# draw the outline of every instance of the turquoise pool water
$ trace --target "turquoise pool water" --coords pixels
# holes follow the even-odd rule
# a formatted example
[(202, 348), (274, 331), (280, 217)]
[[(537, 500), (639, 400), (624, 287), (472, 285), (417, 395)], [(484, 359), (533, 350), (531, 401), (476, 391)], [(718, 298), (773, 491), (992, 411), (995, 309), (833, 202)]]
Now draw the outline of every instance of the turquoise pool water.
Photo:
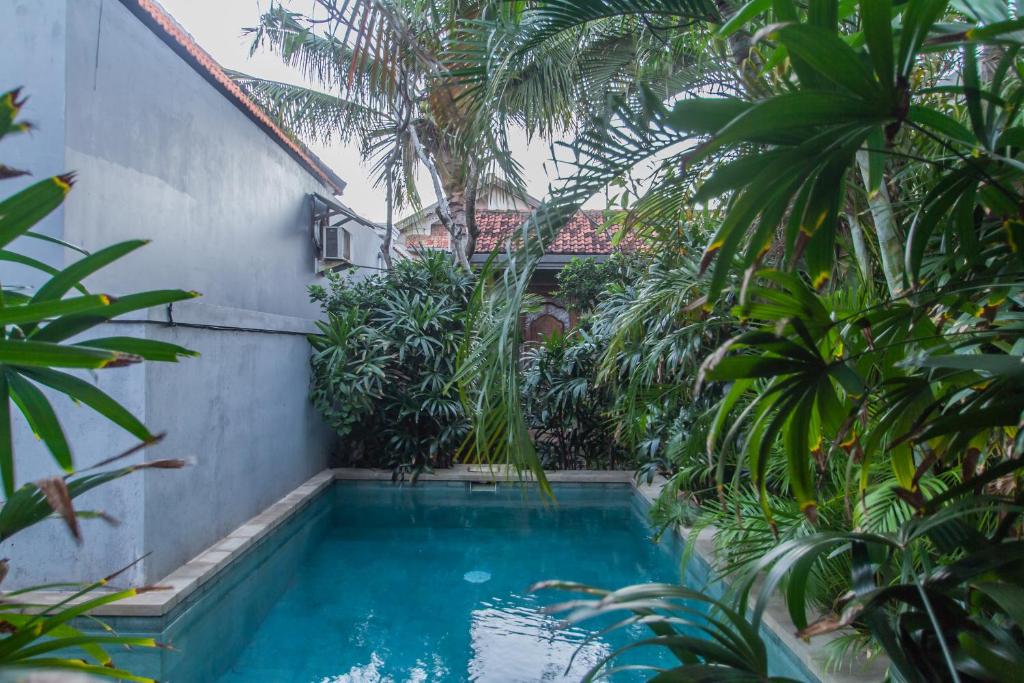
[[(471, 681), (501, 683), (576, 680), (608, 651), (649, 633), (644, 630), (595, 637), (593, 629), (563, 628), (541, 608), (569, 596), (556, 592), (529, 594), (526, 587), (539, 579), (566, 579), (610, 588), (645, 581), (680, 581), (679, 549), (675, 541), (653, 544), (639, 500), (627, 486), (557, 488), (558, 505), (545, 504), (535, 492), (505, 485), (494, 491), (470, 491), (466, 485), (405, 487), (339, 483), (290, 521), (182, 609), (162, 620), (124, 619), (114, 625), (123, 631), (155, 633), (176, 650), (117, 662), (174, 683), (382, 683)], [(672, 664), (652, 649), (618, 663)], [(614, 681), (646, 680), (644, 674), (616, 674)], [(686, 580), (692, 586), (702, 579), (691, 570)]]

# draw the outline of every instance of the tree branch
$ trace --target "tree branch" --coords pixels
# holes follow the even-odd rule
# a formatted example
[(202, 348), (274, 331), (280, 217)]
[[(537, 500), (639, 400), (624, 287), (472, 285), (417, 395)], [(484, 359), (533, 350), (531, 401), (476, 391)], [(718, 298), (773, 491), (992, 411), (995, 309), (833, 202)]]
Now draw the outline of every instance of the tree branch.
[(479, 231), (476, 220), (476, 210), (478, 187), (480, 176), (480, 171), (475, 157), (471, 156), (468, 162), (467, 180), (464, 194), (467, 238), (465, 253), (470, 257), (475, 251)]
[(418, 136), (415, 123), (408, 126), (409, 135), (417, 156), (427, 169), (430, 176), (437, 201), (437, 215), (449, 233), (452, 241), (451, 250), (466, 271), (470, 271), (470, 265), (463, 246), (464, 237), (458, 229), (450, 213), (447, 197), (443, 189), (440, 175), (434, 162), (426, 152)]

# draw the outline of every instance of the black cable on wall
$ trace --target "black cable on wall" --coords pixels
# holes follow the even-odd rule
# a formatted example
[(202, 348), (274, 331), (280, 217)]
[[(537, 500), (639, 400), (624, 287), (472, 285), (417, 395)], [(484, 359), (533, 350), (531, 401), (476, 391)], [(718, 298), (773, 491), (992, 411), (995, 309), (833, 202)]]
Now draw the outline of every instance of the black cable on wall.
[(266, 334), (289, 335), (306, 337), (309, 333), (290, 330), (248, 327), (182, 322), (175, 321), (173, 317), (173, 304), (168, 304), (166, 308), (167, 312), (167, 321), (143, 319), (115, 319), (107, 322), (117, 324), (152, 324), (167, 327), (177, 327), (218, 331), (240, 332)]

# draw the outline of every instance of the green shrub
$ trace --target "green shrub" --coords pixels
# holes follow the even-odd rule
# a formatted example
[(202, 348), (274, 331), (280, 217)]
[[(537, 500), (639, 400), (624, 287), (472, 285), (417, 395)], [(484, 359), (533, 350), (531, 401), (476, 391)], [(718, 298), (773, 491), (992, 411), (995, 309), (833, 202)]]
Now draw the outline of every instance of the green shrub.
[(613, 397), (606, 387), (599, 386), (596, 381), (597, 366), (607, 340), (596, 336), (584, 327), (564, 335), (556, 334), (549, 337), (540, 345), (528, 350), (525, 355), (523, 382), (524, 407), (537, 449), (546, 469), (610, 469), (631, 467), (634, 463), (615, 437), (612, 413)]
[[(510, 403), (518, 399), (516, 366), (501, 362), (500, 353), (515, 344), (504, 321), (519, 311), (523, 282), (578, 204), (650, 161), (658, 165), (630, 205), (633, 226), (656, 237), (692, 210), (711, 210), (719, 221), (697, 265), (680, 280), (681, 299), (665, 281), (663, 303), (641, 294), (631, 304), (648, 335), (617, 322), (606, 358), (643, 416), (646, 396), (717, 391), (709, 426), (695, 420), (717, 495), (703, 501), (702, 514), (713, 518), (725, 567), (736, 580), (726, 602), (738, 618), (704, 629), (711, 639), (691, 639), (695, 598), (671, 585), (636, 586), (568, 603), (570, 624), (618, 612), (619, 628), (644, 623), (656, 636), (628, 645), (665, 647), (680, 661), (656, 680), (770, 680), (763, 645), (756, 636), (773, 595), (785, 602), (793, 630), (803, 639), (843, 630), (889, 658), (888, 681), (1020, 681), (1024, 673), (1024, 265), (1023, 22), (1006, 3), (911, 0), (904, 2), (751, 2), (726, 22), (711, 6), (666, 0), (587, 3), (554, 0), (529, 7), (507, 62), (538, 51), (554, 32), (590, 26), (597, 5), (624, 23), (688, 15), (678, 30), (695, 37), (704, 21), (717, 35), (706, 51), (734, 55), (737, 77), (720, 92), (699, 88), (664, 95), (651, 87), (619, 101), (617, 111), (568, 145), (566, 183), (523, 225), (524, 246), (505, 260), (519, 267), (487, 308), (506, 315), (493, 329), (477, 329), (472, 381), (481, 388), (474, 428), (488, 444), (506, 432), (506, 457), (537, 470)], [(707, 343), (690, 375), (664, 372), (680, 351), (673, 338)], [(716, 341), (696, 314), (719, 309), (736, 332)], [(671, 234), (655, 247), (671, 254), (681, 242)], [(686, 517), (672, 498), (662, 501), (665, 514)], [(656, 334), (659, 317), (674, 310), (680, 313)], [(669, 495), (690, 487), (678, 478)], [(623, 417), (623, 431), (638, 423)]]
[(339, 463), (417, 472), (428, 467), (448, 467), (467, 432), (467, 420), (452, 380), (468, 303), (476, 280), (455, 264), (447, 253), (423, 253), (421, 259), (399, 262), (393, 271), (357, 281), (341, 275), (329, 274), (327, 286), (311, 286), (311, 299), (320, 303), (328, 319), (318, 324), (321, 334), (310, 337), (313, 346), (311, 399), (316, 407), (342, 440)]
[(564, 302), (569, 309), (577, 313), (587, 313), (593, 310), (601, 300), (611, 285), (618, 284), (624, 286), (635, 283), (647, 268), (651, 260), (650, 256), (641, 252), (616, 252), (603, 261), (585, 257), (573, 257), (557, 275), (558, 289), (554, 295)]

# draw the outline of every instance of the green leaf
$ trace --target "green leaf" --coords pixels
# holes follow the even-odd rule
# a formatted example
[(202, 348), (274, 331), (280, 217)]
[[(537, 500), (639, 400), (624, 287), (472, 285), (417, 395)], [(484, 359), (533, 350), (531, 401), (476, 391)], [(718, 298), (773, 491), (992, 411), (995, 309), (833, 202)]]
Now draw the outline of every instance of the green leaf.
[(781, 27), (774, 33), (787, 48), (791, 55), (799, 56), (806, 64), (828, 80), (867, 101), (885, 102), (885, 92), (874, 79), (872, 74), (850, 46), (837, 36), (835, 32), (822, 27), (805, 24), (792, 24)]
[(55, 412), (41, 391), (14, 371), (7, 370), (5, 374), (11, 396), (26, 419), (36, 436), (44, 442), (56, 461), (64, 471), (70, 473), (73, 469), (72, 454)]
[(811, 458), (809, 443), (812, 413), (814, 406), (814, 393), (807, 393), (801, 399), (789, 415), (784, 430), (783, 435), (789, 470), (790, 486), (802, 512), (811, 516), (817, 505), (814, 487), (814, 479), (810, 462)]
[[(56, 275), (59, 271), (55, 268), (43, 262), (28, 256), (19, 253), (6, 250), (0, 250), (0, 260), (20, 264), (39, 271), (52, 275)], [(77, 289), (84, 294), (88, 293), (84, 287), (78, 285)]]
[(84, 278), (137, 249), (147, 244), (148, 240), (132, 240), (116, 244), (93, 253), (77, 261), (46, 282), (36, 293), (33, 297), (33, 301), (40, 302), (59, 299), (72, 288), (80, 284)]
[(702, 150), (701, 157), (707, 156), (712, 150), (739, 142), (773, 142), (784, 132), (799, 132), (805, 135), (809, 127), (824, 126), (829, 127), (844, 123), (852, 123), (870, 126), (892, 120), (892, 115), (889, 109), (859, 98), (831, 91), (800, 91), (776, 96), (758, 103), (734, 119), (714, 136), (713, 143)]
[(914, 62), (921, 46), (933, 25), (943, 14), (947, 5), (947, 0), (910, 0), (904, 13), (897, 62), (898, 74), (909, 81)]
[(0, 248), (4, 247), (29, 229), (58, 207), (63, 202), (73, 183), (73, 175), (55, 176), (39, 182), (19, 192), (0, 203)]
[(963, 50), (964, 62), (962, 73), (964, 81), (964, 94), (973, 132), (978, 141), (987, 149), (989, 141), (985, 125), (985, 119), (982, 107), (981, 94), (982, 88), (978, 68), (975, 46), (971, 45), (965, 45)]
[(59, 367), (93, 369), (103, 368), (115, 363), (133, 362), (134, 358), (118, 352), (72, 346), (64, 346), (54, 343), (34, 341), (18, 341), (0, 338), (0, 364), (45, 367)]
[(908, 235), (905, 251), (906, 268), (915, 280), (919, 277), (922, 262), (933, 233), (940, 222), (948, 218), (950, 210), (962, 195), (976, 187), (978, 182), (976, 174), (972, 168), (962, 168), (951, 172), (933, 184), (930, 191), (921, 204), (915, 216)]
[[(786, 202), (794, 186), (801, 181), (801, 167), (793, 166), (781, 170), (770, 164), (758, 174), (733, 202), (711, 243), (706, 250), (701, 262), (701, 270), (705, 270), (715, 257), (718, 261), (708, 286), (708, 297), (715, 297), (721, 292), (733, 264), (733, 259), (741, 244), (746, 232), (758, 214), (769, 209), (779, 202)], [(778, 215), (778, 211), (772, 211), (773, 215)]]
[(79, 342), (75, 345), (122, 352), (143, 358), (149, 361), (177, 362), (180, 357), (198, 357), (199, 353), (180, 346), (160, 341), (131, 337), (108, 337)]
[[(0, 410), (0, 476), (2, 476), (5, 499), (9, 499), (13, 494), (16, 488), (15, 479), (15, 470), (10, 412), (10, 392), (5, 373), (0, 371), (0, 393), (3, 397), (3, 406)], [(0, 511), (4, 510), (0, 506)]]
[(731, 121), (752, 108), (752, 103), (734, 98), (698, 98), (682, 100), (674, 105), (666, 120), (666, 124), (677, 130), (692, 134), (713, 134), (720, 130)]
[[(0, 541), (6, 540), (17, 533), (53, 515), (53, 510), (40, 489), (35, 483), (27, 483), (14, 491), (0, 507)], [(117, 469), (65, 478), (69, 497), (74, 499), (97, 487), (121, 478), (146, 467), (146, 464), (122, 467)], [(80, 518), (87, 516), (85, 512), (76, 510), (76, 515)]]
[(777, 21), (782, 22), (796, 22), (799, 18), (794, 0), (772, 0), (772, 7)]
[(77, 252), (83, 255), (88, 256), (90, 252), (77, 245), (68, 242), (48, 235), (29, 231), (21, 235), (24, 237), (52, 243)]
[(807, 589), (811, 571), (814, 566), (816, 557), (809, 553), (793, 565), (785, 593), (786, 602), (790, 617), (797, 630), (801, 630), (807, 627)]
[(980, 581), (973, 584), (973, 587), (988, 596), (997, 607), (1005, 612), (1018, 624), (1024, 624), (1024, 587), (996, 581)]
[(107, 394), (92, 384), (72, 375), (47, 368), (30, 369), (20, 369), (21, 374), (38, 383), (43, 384), (87, 405), (142, 441), (149, 441), (153, 436), (145, 426), (127, 410)]
[(727, 38), (750, 22), (755, 17), (765, 13), (772, 7), (772, 0), (750, 0), (741, 8), (718, 29), (717, 34), (720, 38)]
[(808, 10), (807, 17), (808, 24), (815, 27), (819, 27), (835, 33), (838, 28), (838, 0), (807, 0), (807, 6)]
[(891, 0), (860, 0), (860, 12), (863, 32), (865, 40), (875, 73), (882, 85), (890, 92), (894, 90), (895, 82), (895, 74), (894, 69), (895, 59), (893, 43), (892, 18), (892, 5)]
[(753, 355), (749, 356), (733, 356), (723, 359), (712, 367), (707, 373), (707, 378), (718, 381), (731, 381), (743, 379), (766, 378), (806, 371), (809, 366), (806, 362), (768, 356)]
[(701, 184), (694, 196), (694, 203), (702, 203), (733, 190), (740, 189), (750, 184), (752, 179), (767, 166), (787, 164), (791, 153), (787, 150), (771, 150), (743, 156), (716, 165), (713, 174)]
[[(89, 675), (96, 678), (114, 679), (120, 681), (130, 681), (138, 683), (156, 683), (155, 679), (136, 675), (127, 671), (102, 665), (90, 664), (79, 659), (48, 657), (36, 657), (16, 664), (12, 664), (11, 669), (54, 671), (63, 670), (80, 675)], [(122, 596), (117, 599), (123, 599), (128, 596)]]
[(1007, 33), (1012, 33), (1020, 31), (1024, 31), (1024, 18), (1018, 18), (1009, 20), (1001, 21), (969, 29), (966, 33), (967, 40), (987, 41), (1002, 36)]
[(0, 308), (0, 325), (32, 323), (38, 323), (54, 317), (71, 314), (91, 312), (109, 306), (111, 301), (106, 295), (90, 295), (67, 299)]
[(908, 116), (908, 120), (931, 129), (952, 140), (975, 147), (979, 142), (975, 135), (963, 125), (948, 115), (925, 105), (910, 105)]
[(918, 364), (923, 367), (969, 370), (983, 373), (1006, 379), (1012, 379), (1024, 375), (1024, 357), (1006, 354), (956, 354), (954, 355), (944, 355), (930, 356), (921, 360)]
[(840, 202), (845, 192), (844, 179), (847, 171), (854, 161), (856, 150), (860, 145), (859, 140), (847, 145), (845, 150), (832, 155), (819, 173), (808, 196), (800, 227), (800, 231), (804, 239), (809, 238), (805, 256), (813, 288), (817, 290), (829, 281), (834, 260), (834, 240), (838, 218)]
[(115, 317), (138, 310), (194, 298), (200, 295), (195, 292), (180, 290), (157, 290), (153, 291), (127, 295), (118, 298), (105, 308), (102, 315), (88, 314), (64, 316), (36, 329), (32, 334), (33, 340), (52, 342), (62, 341)]
[(0, 96), (0, 138), (12, 133), (17, 133), (24, 132), (30, 129), (30, 124), (15, 121), (24, 104), (24, 99), (19, 100), (20, 88), (16, 88), (6, 92)]

